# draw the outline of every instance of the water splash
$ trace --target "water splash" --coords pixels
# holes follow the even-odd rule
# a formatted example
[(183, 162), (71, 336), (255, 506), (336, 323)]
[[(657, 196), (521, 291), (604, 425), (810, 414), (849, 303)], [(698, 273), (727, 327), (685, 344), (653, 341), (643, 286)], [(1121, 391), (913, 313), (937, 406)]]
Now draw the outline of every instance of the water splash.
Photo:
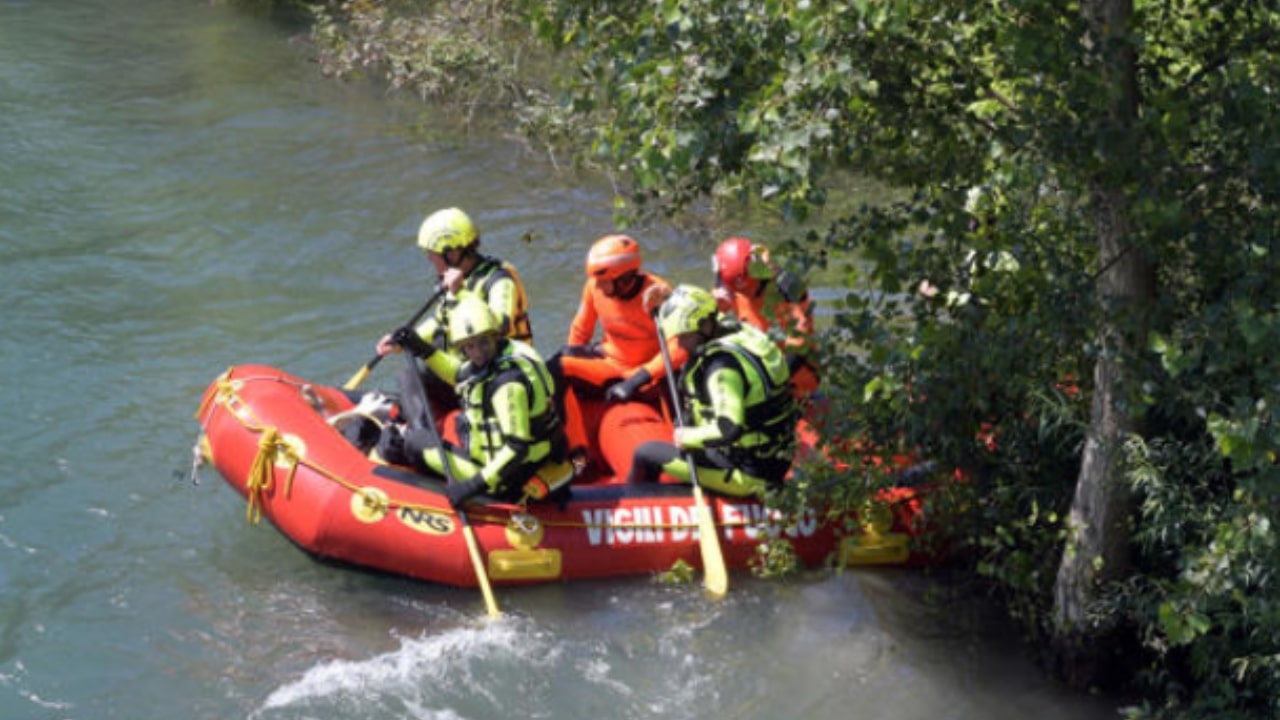
[(528, 630), (528, 623), (514, 617), (498, 621), (452, 627), (438, 633), (403, 639), (398, 649), (366, 659), (327, 661), (309, 669), (300, 678), (273, 691), (252, 718), (335, 716), (358, 718), (399, 717), (436, 720), (475, 716), (502, 717), (506, 712), (507, 693), (501, 690), (508, 682), (553, 663), (559, 651), (538, 632)]

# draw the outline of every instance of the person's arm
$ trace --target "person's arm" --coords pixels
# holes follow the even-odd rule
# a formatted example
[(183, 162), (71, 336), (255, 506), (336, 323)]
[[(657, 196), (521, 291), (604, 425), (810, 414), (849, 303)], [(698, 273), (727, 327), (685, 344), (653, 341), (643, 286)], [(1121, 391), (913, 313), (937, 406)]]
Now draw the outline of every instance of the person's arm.
[[(648, 372), (649, 381), (645, 383), (646, 389), (649, 384), (664, 380), (666, 375), (665, 365), (660, 351), (636, 371)], [(680, 344), (677, 338), (667, 338), (667, 347), (673, 371), (677, 372), (688, 362), (689, 354)]]
[(783, 345), (784, 349), (791, 351), (806, 349), (809, 345), (813, 330), (813, 325), (811, 301), (806, 296), (802, 302), (785, 302), (779, 305), (777, 314), (778, 320), (785, 337)]
[(451, 385), (456, 385), (458, 373), (463, 363), (459, 357), (450, 352), (435, 352), (425, 359), (424, 363), (429, 370), (438, 377)]
[(677, 435), (677, 445), (683, 449), (698, 448), (732, 444), (741, 436), (744, 430), (745, 414), (744, 400), (745, 394), (745, 381), (739, 370), (729, 362), (710, 367), (706, 379), (713, 417), (712, 421), (680, 429)]
[(421, 337), (443, 351), (449, 347), (447, 332), (443, 318), (446, 306), (450, 304), (451, 299), (447, 297), (436, 304), (436, 308), (415, 327)]
[(594, 280), (589, 280), (584, 284), (579, 306), (570, 327), (566, 345), (577, 346), (587, 345), (593, 337), (598, 318), (594, 302)]
[(519, 288), (515, 279), (508, 274), (504, 273), (495, 279), (490, 287), (485, 301), (499, 323), (499, 333), (504, 336), (509, 336), (519, 310)]

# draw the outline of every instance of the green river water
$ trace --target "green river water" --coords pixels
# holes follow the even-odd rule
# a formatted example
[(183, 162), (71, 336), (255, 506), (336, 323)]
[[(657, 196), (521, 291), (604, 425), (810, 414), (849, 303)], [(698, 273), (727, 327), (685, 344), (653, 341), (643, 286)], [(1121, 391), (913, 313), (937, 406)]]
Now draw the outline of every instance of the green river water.
[[(1030, 666), (1023, 651), (981, 610), (940, 607), (926, 600), (932, 577), (905, 571), (822, 573), (780, 584), (736, 576), (727, 601), (708, 602), (695, 587), (659, 587), (646, 578), (498, 591), (505, 619), (485, 623), (478, 594), (316, 564), (267, 524), (249, 526), (241, 498), (208, 468), (191, 482), (195, 406), (206, 383), (231, 364), (265, 362), (320, 381), (341, 383), (368, 358), (374, 340), (420, 304), (434, 278), (411, 238), (426, 211), (457, 204), (475, 216), (489, 250), (516, 263), (529, 286), (538, 347), (548, 353), (562, 340), (580, 290), (582, 257), (590, 240), (611, 228), (610, 191), (599, 179), (555, 175), (546, 159), (505, 138), (472, 135), (428, 117), (426, 137), (405, 132), (424, 112), (417, 102), (321, 78), (306, 46), (264, 21), (194, 0), (0, 0), (0, 375), (4, 389), (0, 433), (0, 720), (523, 718), (1070, 720), (1114, 717), (1111, 706), (1057, 690)], [(654, 226), (638, 229), (651, 267), (675, 280), (706, 281), (712, 239)], [(380, 369), (370, 384), (384, 384), (395, 376)]]

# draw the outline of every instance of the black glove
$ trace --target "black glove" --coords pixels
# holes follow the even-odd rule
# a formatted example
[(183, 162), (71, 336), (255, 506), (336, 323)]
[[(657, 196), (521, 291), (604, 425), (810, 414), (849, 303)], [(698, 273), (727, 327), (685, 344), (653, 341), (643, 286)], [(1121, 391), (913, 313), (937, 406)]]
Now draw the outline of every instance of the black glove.
[(478, 474), (465, 481), (450, 483), (445, 487), (445, 494), (453, 508), (457, 508), (470, 498), (484, 491), (487, 487), (482, 477)]
[(642, 386), (651, 381), (651, 375), (647, 370), (641, 369), (629, 378), (613, 385), (606, 390), (604, 396), (607, 402), (625, 402), (630, 400)]
[(425, 360), (437, 351), (433, 345), (422, 338), (415, 329), (409, 326), (402, 326), (394, 331), (391, 337), (392, 342), (417, 357)]

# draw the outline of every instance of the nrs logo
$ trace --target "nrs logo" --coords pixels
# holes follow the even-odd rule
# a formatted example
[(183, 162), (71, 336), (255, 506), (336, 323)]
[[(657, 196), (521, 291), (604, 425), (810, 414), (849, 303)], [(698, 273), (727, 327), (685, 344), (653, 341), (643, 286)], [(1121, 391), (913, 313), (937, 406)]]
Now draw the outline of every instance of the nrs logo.
[(449, 517), (440, 513), (405, 507), (400, 507), (395, 514), (401, 522), (408, 527), (422, 533), (437, 536), (449, 535), (455, 531), (454, 521)]

